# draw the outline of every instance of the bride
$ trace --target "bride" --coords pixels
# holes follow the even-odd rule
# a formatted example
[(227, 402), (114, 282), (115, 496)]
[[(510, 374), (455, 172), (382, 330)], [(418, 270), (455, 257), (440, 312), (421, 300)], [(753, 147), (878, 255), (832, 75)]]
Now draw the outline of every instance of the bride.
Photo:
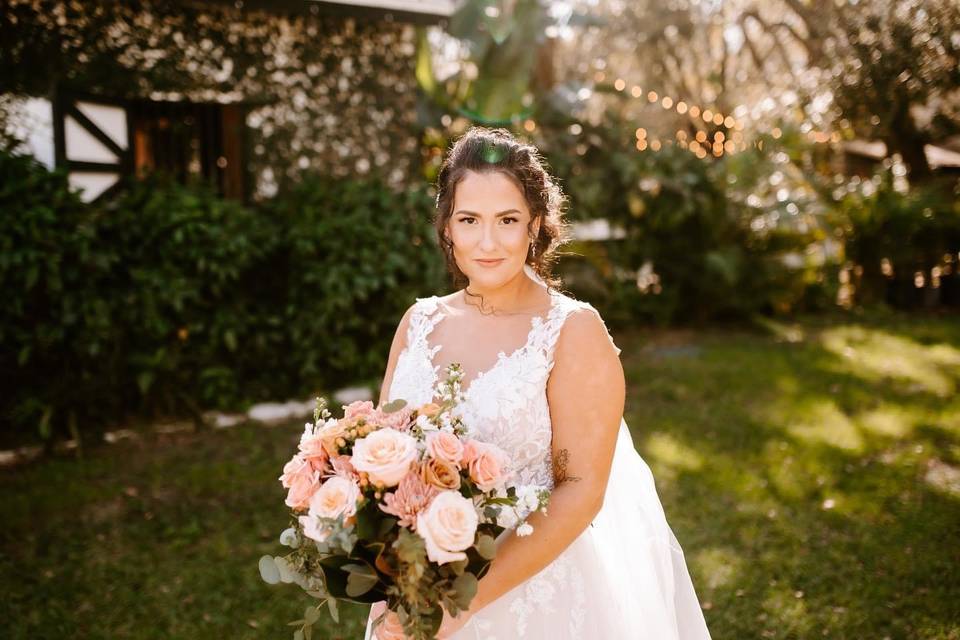
[[(591, 305), (559, 292), (548, 269), (567, 233), (561, 211), (565, 198), (535, 148), (516, 139), (507, 130), (473, 127), (451, 147), (439, 174), (435, 225), (448, 268), (460, 290), (443, 297), (418, 298), (402, 318), (393, 341), (380, 396), (381, 404), (400, 397), (415, 405), (433, 400), (441, 370), (455, 361), (463, 367), (464, 421), (478, 436), (507, 450), (516, 482), (541, 484), (553, 488), (547, 514), (537, 512), (528, 517), (535, 533), (523, 536), (510, 527), (498, 538), (496, 559), (482, 579), (470, 609), (453, 618), (446, 611), (437, 638), (489, 640), (578, 638), (656, 640), (698, 640), (710, 638), (679, 544), (666, 521), (649, 468), (636, 452), (624, 418), (625, 385), (619, 352), (598, 313)], [(365, 640), (396, 638), (395, 613), (375, 630), (374, 622), (386, 608), (383, 602), (372, 605)]]

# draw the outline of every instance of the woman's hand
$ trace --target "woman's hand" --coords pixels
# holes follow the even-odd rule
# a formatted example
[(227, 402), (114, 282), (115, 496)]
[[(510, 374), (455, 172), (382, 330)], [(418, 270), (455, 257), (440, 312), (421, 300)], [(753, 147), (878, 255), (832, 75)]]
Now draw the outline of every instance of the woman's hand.
[(462, 611), (455, 617), (451, 616), (441, 604), (443, 611), (443, 619), (436, 636), (436, 640), (445, 640), (449, 638), (456, 632), (466, 625), (473, 615), (468, 611)]
[[(408, 640), (396, 614), (392, 612), (388, 612), (388, 614), (374, 632), (372, 637), (376, 640)], [(386, 601), (380, 601), (373, 604), (368, 621), (376, 620), (386, 609), (387, 605)]]

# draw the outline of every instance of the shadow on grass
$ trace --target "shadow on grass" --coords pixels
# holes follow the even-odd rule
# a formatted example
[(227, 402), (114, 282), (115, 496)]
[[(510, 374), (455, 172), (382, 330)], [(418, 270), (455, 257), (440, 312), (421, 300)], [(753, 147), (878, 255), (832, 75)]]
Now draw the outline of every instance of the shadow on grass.
[(804, 638), (823, 637), (956, 638), (960, 632), (960, 544), (960, 488), (929, 473), (933, 465), (956, 470), (960, 461), (960, 337), (954, 325), (945, 321), (924, 326), (851, 323), (835, 326), (804, 323), (802, 341), (780, 341), (786, 331), (705, 333), (697, 339), (703, 354), (695, 358), (638, 358), (629, 370), (636, 390), (629, 398), (633, 409), (628, 421), (636, 434), (637, 447), (652, 466), (669, 519), (686, 551), (714, 638)]

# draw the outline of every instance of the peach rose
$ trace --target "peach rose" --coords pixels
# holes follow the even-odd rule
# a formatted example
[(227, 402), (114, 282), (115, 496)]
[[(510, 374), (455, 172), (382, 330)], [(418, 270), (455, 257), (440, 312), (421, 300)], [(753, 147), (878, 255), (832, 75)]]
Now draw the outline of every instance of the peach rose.
[(293, 509), (303, 509), (307, 507), (311, 498), (320, 486), (320, 473), (312, 468), (310, 462), (304, 459), (301, 454), (297, 454), (283, 467), (283, 473), (279, 478), (284, 488), (289, 489), (285, 503)]
[(443, 431), (438, 431), (429, 433), (426, 440), (427, 444), (426, 450), (429, 455), (434, 458), (451, 464), (459, 468), (464, 452), (464, 446), (460, 439), (452, 433)]
[(347, 428), (343, 421), (338, 421), (330, 420), (315, 434), (320, 438), (323, 446), (326, 450), (331, 458), (340, 454), (339, 447), (336, 442), (337, 439), (345, 436)]
[(508, 458), (505, 452), (497, 446), (487, 443), (470, 440), (464, 447), (463, 461), (468, 467), (470, 477), (483, 492), (502, 486), (509, 477), (507, 468)]
[(390, 429), (381, 429), (355, 441), (353, 448), (352, 464), (357, 471), (366, 472), (373, 483), (379, 483), (386, 487), (391, 487), (397, 485), (410, 468), (418, 455), (417, 442), (415, 438), (405, 433)]
[(393, 611), (387, 611), (386, 616), (376, 628), (374, 634), (375, 640), (405, 640), (407, 639), (398, 615)]
[(435, 497), (428, 508), (417, 515), (417, 533), (424, 539), (428, 558), (432, 561), (441, 564), (466, 559), (466, 554), (462, 552), (473, 544), (479, 520), (475, 507), (472, 501), (462, 496), (458, 491), (442, 491)]
[(419, 407), (417, 411), (419, 415), (424, 415), (432, 418), (440, 410), (440, 406), (432, 402), (430, 402)]
[(353, 516), (356, 512), (357, 503), (361, 495), (359, 487), (351, 480), (338, 476), (332, 476), (321, 484), (320, 488), (314, 493), (309, 503), (309, 511), (311, 515), (327, 518), (335, 518)]
[(440, 489), (459, 490), (461, 482), (460, 473), (456, 466), (440, 459), (434, 458), (428, 458), (421, 463), (420, 470), (420, 477), (425, 483)]

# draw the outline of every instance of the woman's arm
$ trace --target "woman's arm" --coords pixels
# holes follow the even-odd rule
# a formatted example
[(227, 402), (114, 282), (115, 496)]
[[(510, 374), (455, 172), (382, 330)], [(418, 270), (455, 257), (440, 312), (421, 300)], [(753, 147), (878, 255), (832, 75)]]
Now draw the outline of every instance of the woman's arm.
[(406, 346), (406, 340), (410, 319), (414, 305), (411, 305), (404, 314), (401, 319), (396, 330), (391, 346), (385, 372), (378, 399), (378, 406), (382, 405), (386, 399), (392, 384), (393, 376), (399, 355)]
[(499, 546), (496, 557), (489, 570), (480, 581), (477, 594), (469, 610), (471, 615), (545, 568), (579, 536), (596, 516), (602, 505), (625, 401), (625, 381), (621, 363), (603, 322), (595, 310), (589, 308), (572, 313), (565, 322), (557, 342), (553, 367), (547, 389), (553, 433), (552, 449), (557, 483), (551, 495), (547, 516), (537, 511), (527, 519), (534, 528), (533, 535), (522, 537), (511, 534)]

